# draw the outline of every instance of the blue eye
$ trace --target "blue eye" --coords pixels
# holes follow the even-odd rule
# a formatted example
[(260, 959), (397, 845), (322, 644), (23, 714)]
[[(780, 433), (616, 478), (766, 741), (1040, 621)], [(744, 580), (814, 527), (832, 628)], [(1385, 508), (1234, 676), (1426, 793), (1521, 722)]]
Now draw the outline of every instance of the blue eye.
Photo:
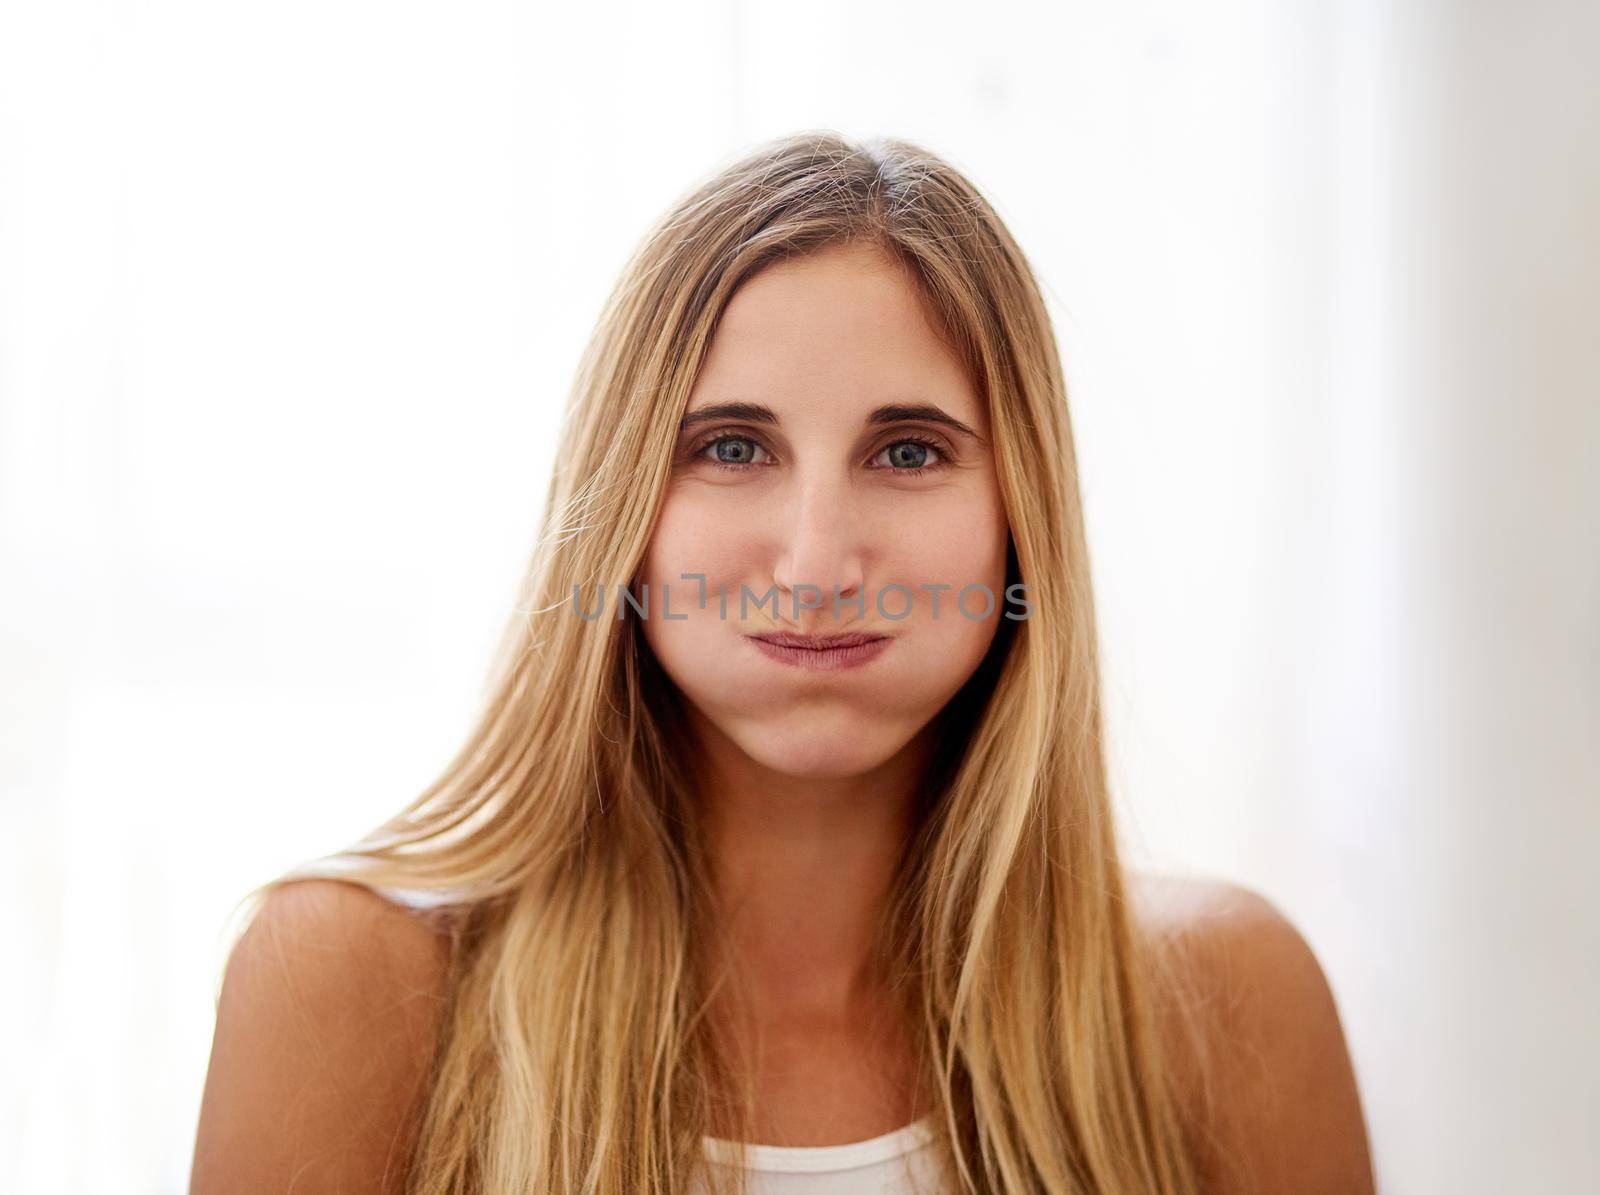
[(919, 476), (929, 471), (942, 467), (944, 463), (941, 446), (935, 441), (911, 435), (895, 441), (884, 448), (874, 459), (885, 456), (889, 463), (877, 467), (902, 475)]
[(763, 462), (756, 460), (756, 454), (765, 451), (752, 438), (729, 434), (720, 434), (703, 441), (695, 451), (694, 456), (718, 467), (737, 471)]
[(715, 458), (719, 463), (740, 464), (750, 463), (754, 456), (756, 446), (752, 441), (736, 437), (726, 437), (716, 441), (711, 445)]

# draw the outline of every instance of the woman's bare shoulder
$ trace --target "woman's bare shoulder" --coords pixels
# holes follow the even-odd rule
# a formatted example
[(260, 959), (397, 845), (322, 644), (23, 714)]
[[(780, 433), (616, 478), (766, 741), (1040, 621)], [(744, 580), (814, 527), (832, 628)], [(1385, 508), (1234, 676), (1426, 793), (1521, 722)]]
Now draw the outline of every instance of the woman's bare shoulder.
[(1300, 930), (1272, 902), (1254, 890), (1224, 881), (1133, 872), (1127, 885), (1135, 923), (1165, 965), (1152, 972), (1165, 1035), (1196, 1134), (1209, 1142), (1205, 1162), (1212, 1189), (1229, 1191), (1372, 1192), (1372, 1164), (1354, 1072), (1334, 998), (1320, 962)]
[(301, 880), (270, 891), (230, 954), (223, 982), (196, 1139), (190, 1192), (325, 1189), (378, 1192), (401, 1191), (448, 996), (450, 940), (440, 917), (403, 906), (345, 880)]

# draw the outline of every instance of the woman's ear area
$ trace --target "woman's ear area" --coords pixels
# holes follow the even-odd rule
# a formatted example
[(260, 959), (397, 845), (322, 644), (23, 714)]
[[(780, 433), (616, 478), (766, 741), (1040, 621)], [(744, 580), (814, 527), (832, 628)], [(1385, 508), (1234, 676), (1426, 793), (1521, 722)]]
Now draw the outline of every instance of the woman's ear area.
[(1166, 975), (1153, 986), (1160, 1020), (1186, 1113), (1201, 1145), (1203, 1166), (1215, 1189), (1237, 1195), (1294, 1190), (1309, 1195), (1361, 1195), (1375, 1190), (1370, 1148), (1353, 1066), (1332, 992), (1316, 955), (1295, 925), (1263, 895), (1235, 884), (1129, 873), (1130, 901), (1137, 922), (1167, 963)]

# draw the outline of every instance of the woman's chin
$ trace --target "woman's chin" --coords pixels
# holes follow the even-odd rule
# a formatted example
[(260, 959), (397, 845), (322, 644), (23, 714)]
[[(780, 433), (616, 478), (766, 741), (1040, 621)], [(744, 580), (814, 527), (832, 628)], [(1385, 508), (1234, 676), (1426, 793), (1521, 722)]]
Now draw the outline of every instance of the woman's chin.
[(864, 725), (862, 719), (828, 720), (821, 724), (779, 727), (760, 725), (745, 727), (737, 737), (746, 753), (764, 767), (787, 776), (817, 780), (835, 780), (864, 775), (883, 765), (904, 745), (907, 736), (893, 733), (890, 728)]

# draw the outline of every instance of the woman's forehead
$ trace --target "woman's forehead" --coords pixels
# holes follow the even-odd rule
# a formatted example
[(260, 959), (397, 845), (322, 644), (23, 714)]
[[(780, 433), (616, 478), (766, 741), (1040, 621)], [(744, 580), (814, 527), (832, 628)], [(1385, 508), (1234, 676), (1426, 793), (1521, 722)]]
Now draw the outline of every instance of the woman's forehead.
[(986, 414), (960, 360), (938, 335), (909, 276), (875, 250), (828, 250), (818, 256), (786, 261), (767, 268), (739, 288), (724, 313), (686, 409), (727, 401), (759, 402), (777, 412), (781, 420), (865, 414), (886, 403), (931, 403), (977, 428)]

